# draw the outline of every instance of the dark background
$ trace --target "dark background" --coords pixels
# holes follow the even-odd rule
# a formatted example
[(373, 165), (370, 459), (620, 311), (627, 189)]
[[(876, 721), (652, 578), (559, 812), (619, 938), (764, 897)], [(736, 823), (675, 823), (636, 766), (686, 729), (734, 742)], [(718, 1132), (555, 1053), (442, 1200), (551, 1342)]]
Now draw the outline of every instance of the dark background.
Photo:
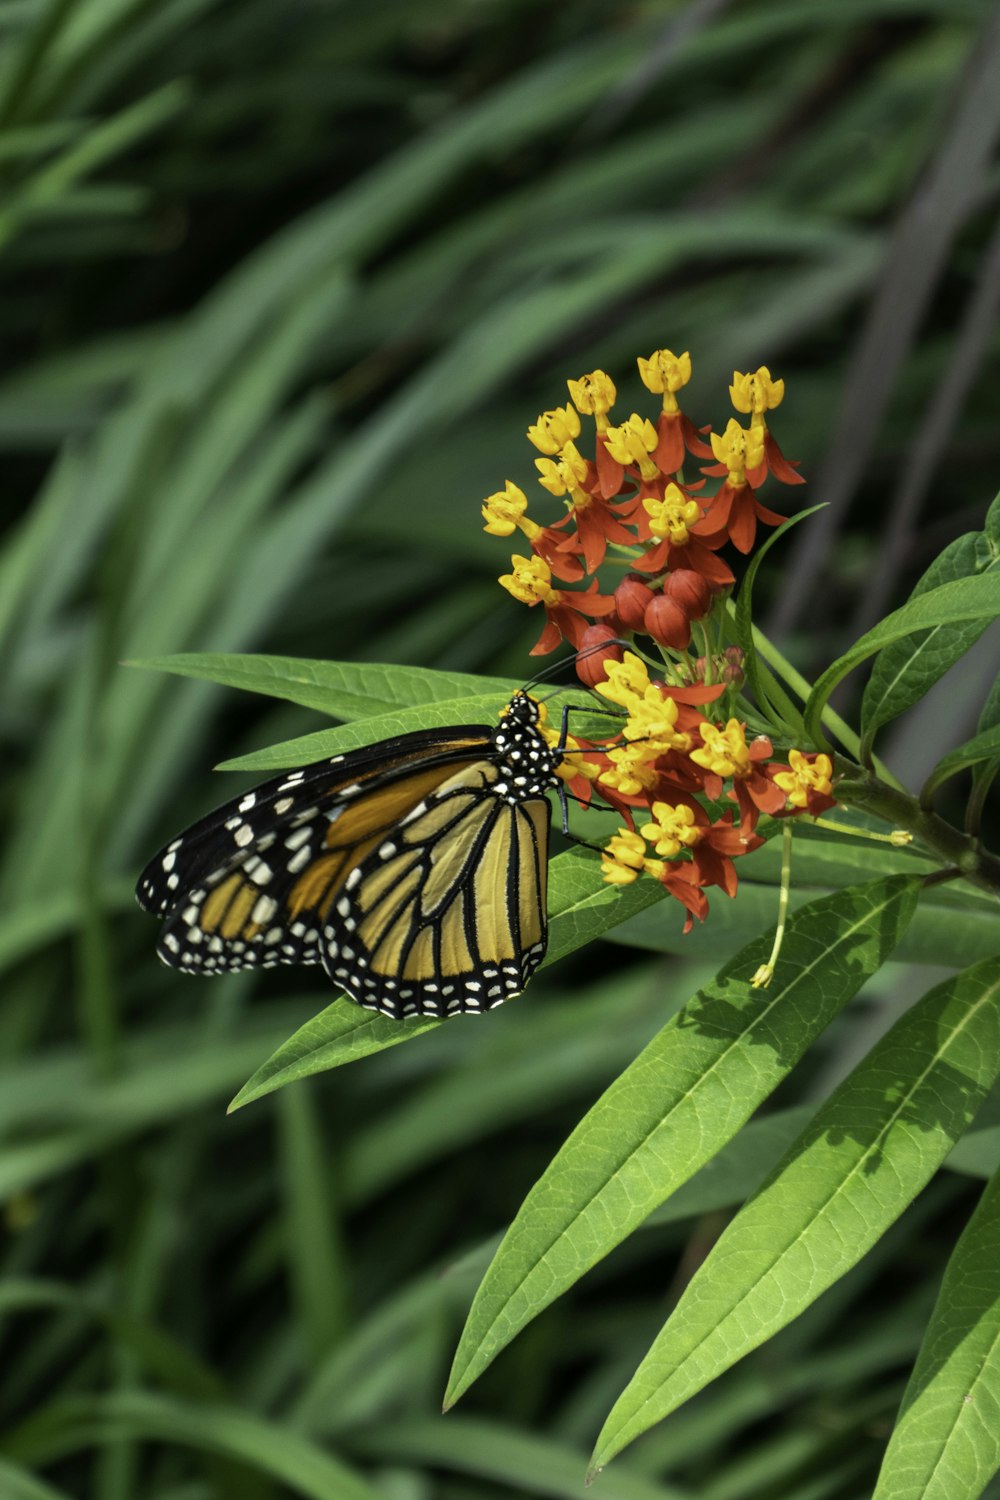
[[(331, 997), (312, 970), (199, 984), (157, 966), (152, 926), (130, 903), (135, 874), (155, 845), (237, 786), (210, 776), (213, 761), (321, 726), (315, 714), (119, 666), (121, 659), (187, 650), (249, 650), (526, 675), (538, 621), (495, 585), (510, 550), (480, 532), (479, 500), (507, 478), (534, 485), (526, 425), (565, 397), (565, 379), (602, 365), (619, 382), (619, 413), (650, 407), (635, 374), (635, 355), (690, 348), (696, 371), (684, 401), (694, 419), (725, 425), (731, 371), (766, 363), (789, 387), (772, 427), (810, 481), (792, 502), (829, 505), (776, 550), (762, 578), (763, 620), (807, 675), (904, 596), (942, 545), (980, 523), (998, 474), (1000, 18), (990, 0), (703, 0), (685, 4), (216, 0), (25, 0), (0, 16), (0, 426), (5, 498), (0, 574), (4, 852), (0, 878), (0, 1196), (6, 1201), (0, 1298), (0, 1494), (102, 1500), (264, 1500), (327, 1493), (335, 1455), (385, 1500), (578, 1494), (592, 1437), (673, 1300), (725, 1221), (721, 1210), (643, 1231), (525, 1333), (445, 1422), (436, 1415), (451, 1349), (491, 1241), (587, 1105), (707, 972), (693, 959), (647, 959), (607, 944), (536, 979), (527, 998), (482, 1025), (457, 1025), (224, 1118), (224, 1103), (280, 1040)], [(643, 1442), (600, 1482), (606, 1496), (863, 1500), (872, 1480), (949, 1244), (974, 1193), (967, 1179), (945, 1172), (878, 1250), (787, 1333)], [(996, 639), (990, 637), (883, 744), (897, 773), (915, 779), (974, 722)], [(899, 964), (826, 1040), (781, 1103), (818, 1098), (914, 991)]]

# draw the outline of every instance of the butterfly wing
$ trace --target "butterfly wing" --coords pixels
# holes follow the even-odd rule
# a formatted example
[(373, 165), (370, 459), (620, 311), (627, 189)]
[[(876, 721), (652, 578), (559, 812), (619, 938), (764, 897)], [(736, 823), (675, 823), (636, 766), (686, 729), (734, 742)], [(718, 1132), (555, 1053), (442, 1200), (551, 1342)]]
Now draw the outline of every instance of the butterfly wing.
[(140, 877), (136, 893), (141, 905), (165, 919), (158, 953), (166, 963), (189, 972), (217, 973), (250, 967), (319, 962), (319, 929), (347, 875), (394, 825), (451, 775), (457, 764), (472, 763), (489, 743), (489, 731), (478, 725), (441, 731), (419, 732), (287, 773), (228, 803), (193, 826), (157, 854)]
[(547, 941), (546, 905), (549, 805), (543, 796), (513, 801), (496, 793), (497, 767), (485, 759), (460, 769), (426, 797), (349, 872), (322, 928), (321, 955), (330, 977), (360, 1004), (397, 1019), (411, 1014), (441, 1017), (461, 1012), (482, 1013), (521, 991), (544, 955)]

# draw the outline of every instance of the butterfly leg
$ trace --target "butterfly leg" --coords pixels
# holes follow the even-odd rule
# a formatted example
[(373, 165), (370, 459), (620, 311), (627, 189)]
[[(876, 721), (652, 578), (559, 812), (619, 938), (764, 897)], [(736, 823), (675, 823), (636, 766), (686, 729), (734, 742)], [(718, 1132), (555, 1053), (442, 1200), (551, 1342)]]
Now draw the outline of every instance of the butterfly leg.
[[(561, 815), (561, 831), (568, 840), (600, 854), (604, 852), (601, 847), (577, 836), (569, 828), (568, 804), (569, 796), (584, 806), (581, 799), (568, 792), (564, 783), (560, 781), (555, 788), (560, 803)], [(562, 707), (559, 742), (556, 747), (560, 753), (565, 753), (568, 734), (569, 715), (574, 706), (579, 711), (590, 712), (590, 709), (580, 710), (579, 706), (568, 704)]]

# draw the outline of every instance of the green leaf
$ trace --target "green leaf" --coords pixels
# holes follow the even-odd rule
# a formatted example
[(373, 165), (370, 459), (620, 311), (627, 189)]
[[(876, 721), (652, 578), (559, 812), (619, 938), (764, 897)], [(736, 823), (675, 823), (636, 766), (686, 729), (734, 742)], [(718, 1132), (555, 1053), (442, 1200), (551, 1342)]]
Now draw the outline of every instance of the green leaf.
[(751, 1120), (644, 1222), (643, 1228), (680, 1221), (741, 1204), (758, 1188), (806, 1125), (816, 1110), (813, 1105), (799, 1105), (772, 1112)]
[(1000, 1173), (988, 1185), (948, 1263), (940, 1293), (902, 1403), (901, 1412), (887, 1450), (873, 1500), (975, 1500), (1000, 1466), (1000, 1254)]
[(348, 721), (407, 707), (418, 708), (441, 701), (493, 694), (500, 706), (518, 684), (461, 673), (366, 662), (336, 662), (288, 657), (230, 653), (184, 653), (129, 661), (125, 665), (173, 673), (278, 698)]
[[(977, 818), (988, 795), (990, 788), (1000, 769), (1000, 755), (992, 759), (977, 763), (973, 768), (973, 797), (970, 802), (970, 809)], [(978, 724), (979, 733), (983, 734), (1000, 725), (1000, 672), (994, 680), (982, 709)], [(978, 821), (972, 825), (978, 828)], [(993, 510), (998, 505), (995, 500)]]
[[(898, 641), (879, 652), (864, 692), (861, 710), (862, 737), (861, 756), (867, 761), (877, 730), (918, 701), (930, 688), (977, 640), (989, 622), (981, 619), (961, 625), (938, 625)], [(1000, 549), (982, 533), (969, 533), (953, 541), (929, 567), (913, 589), (911, 601), (946, 583), (973, 577), (1000, 567)]]
[(891, 953), (915, 909), (919, 880), (894, 876), (820, 899), (791, 918), (771, 988), (754, 990), (749, 980), (769, 956), (773, 934), (759, 937), (733, 959), (679, 1012), (607, 1091), (578, 1126), (523, 1203), (477, 1293), (455, 1359), (445, 1403), (451, 1406), (521, 1329), (623, 1239), (732, 1138), (825, 1027)]
[[(453, 1017), (446, 1020), (412, 1017), (400, 1022), (368, 1012), (346, 997), (337, 1000), (295, 1032), (252, 1076), (230, 1104), (230, 1112), (294, 1081), (357, 1060), (438, 1027), (480, 1021), (481, 1017)], [(545, 966), (662, 899), (663, 890), (655, 881), (638, 881), (623, 889), (602, 884), (595, 855), (573, 849), (549, 861), (549, 945)]]
[(779, 526), (756, 551), (741, 582), (733, 617), (738, 643), (744, 651), (746, 677), (759, 708), (766, 714), (769, 696), (774, 694), (776, 687), (781, 694), (783, 713), (791, 709), (792, 717), (790, 721), (780, 723), (776, 727), (793, 735), (801, 729), (801, 715), (777, 684), (764, 682), (754, 635), (752, 608), (753, 585), (763, 559), (776, 541), (802, 520), (825, 507), (821, 504), (802, 511)]
[(816, 683), (804, 710), (805, 728), (812, 744), (829, 748), (822, 729), (821, 716), (833, 690), (852, 670), (869, 656), (918, 630), (980, 620), (986, 622), (1000, 614), (1000, 573), (994, 572), (973, 578), (965, 578), (946, 583), (910, 601), (891, 614), (863, 636), (825, 671)]
[(216, 769), (228, 771), (271, 771), (305, 765), (331, 756), (378, 743), (386, 739), (427, 728), (472, 725), (492, 725), (496, 723), (498, 710), (507, 700), (509, 693), (450, 698), (407, 708), (381, 710), (374, 716), (331, 729), (318, 731), (222, 762)]
[(971, 766), (991, 761), (1000, 754), (1000, 723), (975, 736), (963, 745), (942, 758), (927, 779), (921, 792), (921, 801), (925, 803), (946, 780)]
[(1000, 1071), (1000, 958), (993, 957), (938, 985), (900, 1019), (822, 1108), (772, 1176), (729, 1225), (687, 1287), (675, 1311), (610, 1414), (595, 1448), (593, 1466), (598, 1470), (627, 1445), (793, 1319), (863, 1256), (924, 1186), (969, 1125)]

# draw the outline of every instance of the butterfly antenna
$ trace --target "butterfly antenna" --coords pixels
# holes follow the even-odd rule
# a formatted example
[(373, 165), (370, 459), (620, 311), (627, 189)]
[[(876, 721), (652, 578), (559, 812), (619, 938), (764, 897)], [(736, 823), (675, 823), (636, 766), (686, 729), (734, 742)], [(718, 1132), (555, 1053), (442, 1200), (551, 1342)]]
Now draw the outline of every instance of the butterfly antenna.
[[(625, 649), (631, 649), (631, 643), (626, 640), (614, 637), (596, 643), (590, 647), (575, 653), (572, 658), (563, 658), (538, 673), (528, 682), (524, 686), (524, 691), (529, 691), (534, 685), (545, 680), (559, 672), (571, 662), (576, 663), (585, 659), (594, 653), (616, 646)], [(582, 683), (573, 685), (586, 686)]]

